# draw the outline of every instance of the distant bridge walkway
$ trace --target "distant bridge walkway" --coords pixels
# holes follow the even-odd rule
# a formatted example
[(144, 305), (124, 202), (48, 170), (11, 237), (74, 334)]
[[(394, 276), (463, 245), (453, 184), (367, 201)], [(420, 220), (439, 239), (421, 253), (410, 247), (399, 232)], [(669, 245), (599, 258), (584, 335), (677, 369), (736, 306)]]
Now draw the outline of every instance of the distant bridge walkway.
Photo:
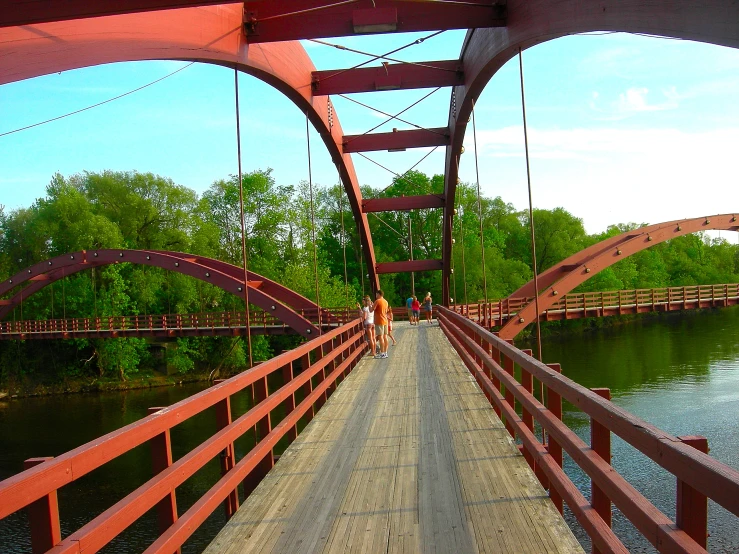
[[(564, 295), (547, 309), (542, 311), (540, 321), (552, 321), (656, 312), (666, 312), (684, 310), (734, 306), (739, 304), (739, 284), (728, 284), (704, 285), (597, 292), (571, 293)], [(494, 302), (462, 305), (455, 306), (455, 310), (471, 319), (488, 327), (500, 326), (516, 316), (523, 308), (534, 301), (534, 297), (518, 298), (513, 297)], [(556, 294), (556, 284), (548, 294)]]

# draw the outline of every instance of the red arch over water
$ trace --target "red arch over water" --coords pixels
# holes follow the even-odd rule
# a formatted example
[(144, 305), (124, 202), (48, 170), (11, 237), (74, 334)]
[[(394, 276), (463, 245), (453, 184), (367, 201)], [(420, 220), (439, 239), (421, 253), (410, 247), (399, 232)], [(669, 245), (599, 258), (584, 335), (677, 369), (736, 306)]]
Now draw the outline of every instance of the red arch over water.
[[(183, 253), (139, 250), (111, 249), (103, 249), (70, 253), (35, 264), (0, 283), (0, 295), (6, 294), (21, 284), (31, 281), (31, 285), (16, 294), (0, 306), (0, 320), (4, 317), (26, 298), (52, 283), (72, 274), (96, 267), (121, 263), (131, 263), (161, 268), (193, 277), (218, 287), (227, 292), (244, 298), (243, 269), (217, 260)], [(319, 329), (295, 310), (318, 310), (317, 306), (308, 299), (273, 281), (249, 271), (248, 276), (249, 302), (272, 314), (304, 337), (314, 337), (320, 334)]]
[[(291, 99), (309, 118), (320, 134), (340, 172), (357, 223), (372, 286), (378, 285), (372, 241), (351, 157), (343, 153), (341, 128), (334, 114), (333, 126), (329, 117), (329, 99), (311, 94), (312, 61), (298, 42), (249, 44), (242, 30), (244, 7), (256, 7), (259, 3), (231, 4), (119, 15), (15, 27), (0, 28), (0, 84), (62, 70), (120, 61), (163, 59), (179, 59), (234, 66), (269, 83)], [(487, 27), (468, 31), (460, 58), (465, 84), (454, 87), (448, 120), (449, 145), (446, 152), (442, 260), (443, 303), (448, 304), (452, 238), (451, 234), (459, 163), (466, 128), (473, 104), (492, 77), (518, 50), (571, 34), (592, 31), (616, 31), (651, 34), (700, 41), (734, 47), (739, 46), (739, 3), (732, 0), (697, 2), (693, 0), (604, 0), (599, 2), (532, 0), (507, 0), (505, 27)], [(186, 2), (143, 0), (118, 11), (154, 9), (170, 6), (212, 2)], [(333, 24), (337, 36), (351, 31), (339, 24), (340, 17), (327, 10), (323, 19)], [(291, 36), (310, 36), (311, 30), (299, 28), (298, 20), (290, 20)], [(378, 4), (403, 6), (408, 9), (407, 3), (378, 0)], [(428, 6), (416, 5), (414, 14), (422, 17)], [(285, 10), (298, 5), (285, 1)], [(301, 2), (301, 10), (313, 3)], [(27, 7), (15, 7), (21, 15)]]
[[(724, 230), (739, 231), (739, 220), (735, 214), (725, 214), (678, 221), (673, 221), (641, 228), (602, 241), (566, 259), (544, 272), (540, 277), (539, 312), (543, 312), (558, 300), (560, 296), (566, 294), (601, 271), (623, 259), (664, 241), (696, 232), (708, 230)], [(501, 328), (500, 337), (504, 339), (512, 339), (536, 319), (536, 305), (533, 300), (522, 309)], [(509, 297), (526, 297), (534, 294), (533, 282), (529, 282)]]
[(465, 133), (474, 103), (497, 71), (519, 51), (550, 40), (577, 33), (600, 31), (639, 33), (692, 40), (739, 48), (739, 3), (729, 0), (717, 0), (710, 2), (696, 2), (692, 0), (659, 0), (647, 2), (640, 0), (609, 0), (584, 2), (580, 0), (565, 0), (554, 3), (548, 0), (507, 0), (508, 17), (506, 27), (475, 29), (468, 31), (462, 50), (461, 63), (464, 69), (464, 85), (454, 88), (448, 121), (451, 143), (446, 150), (444, 227), (443, 254), (443, 303), (449, 303), (449, 282), (452, 245), (452, 223), (459, 164)]
[(0, 28), (0, 85), (56, 72), (116, 62), (151, 60), (186, 60), (234, 67), (271, 85), (290, 99), (310, 120), (326, 146), (341, 176), (357, 226), (372, 287), (378, 286), (372, 240), (366, 214), (361, 209), (362, 197), (351, 155), (343, 153), (343, 130), (328, 97), (312, 95), (311, 72), (316, 69), (303, 46), (297, 41), (262, 44), (248, 44), (242, 31), (243, 4), (225, 5), (128, 14), (14, 27)]

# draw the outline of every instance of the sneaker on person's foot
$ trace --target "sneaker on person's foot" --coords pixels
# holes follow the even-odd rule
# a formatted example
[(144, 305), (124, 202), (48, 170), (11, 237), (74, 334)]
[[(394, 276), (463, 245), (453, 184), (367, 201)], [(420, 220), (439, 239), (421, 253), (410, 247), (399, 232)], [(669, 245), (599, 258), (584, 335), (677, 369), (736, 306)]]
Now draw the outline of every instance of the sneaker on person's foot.
[(382, 353), (381, 356), (384, 360), (385, 359), (389, 357), (387, 353)]

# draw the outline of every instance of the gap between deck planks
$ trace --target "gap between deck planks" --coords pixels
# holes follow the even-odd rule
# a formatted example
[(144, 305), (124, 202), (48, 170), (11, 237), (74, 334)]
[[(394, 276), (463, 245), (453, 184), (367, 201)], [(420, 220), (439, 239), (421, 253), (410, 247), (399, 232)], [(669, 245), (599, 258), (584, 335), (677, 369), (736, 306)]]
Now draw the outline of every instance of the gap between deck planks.
[(343, 383), (205, 551), (209, 554), (284, 553), (526, 553), (567, 553), (584, 551), (543, 490), (475, 382), (437, 325), (396, 325), (397, 347), (390, 346), (388, 360), (363, 359)]

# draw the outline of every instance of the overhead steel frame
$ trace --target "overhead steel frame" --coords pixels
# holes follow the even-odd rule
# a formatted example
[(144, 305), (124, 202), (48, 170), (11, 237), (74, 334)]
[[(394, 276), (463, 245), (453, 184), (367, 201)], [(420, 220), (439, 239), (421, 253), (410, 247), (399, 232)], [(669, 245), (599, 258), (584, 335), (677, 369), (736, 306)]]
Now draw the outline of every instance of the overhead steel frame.
[[(385, 74), (365, 67), (343, 72), (336, 88), (348, 92), (453, 85), (448, 124), (445, 177), (442, 260), (442, 302), (448, 305), (454, 203), (463, 139), (473, 104), (497, 70), (521, 49), (570, 34), (592, 31), (634, 32), (694, 40), (735, 47), (739, 46), (739, 5), (731, 0), (697, 3), (690, 0), (658, 0), (646, 3), (639, 0), (563, 1), (553, 4), (547, 0), (471, 0), (460, 5), (426, 4), (388, 0), (360, 0), (327, 5), (308, 0), (286, 0), (279, 2), (245, 1), (244, 5), (244, 38), (240, 21), (241, 4), (104, 18), (60, 24), (50, 23), (30, 29), (0, 31), (0, 53), (16, 70), (0, 67), (0, 84), (45, 73), (108, 62), (147, 59), (182, 59), (233, 65), (277, 87), (307, 113), (321, 135), (341, 173), (358, 227), (372, 286), (379, 284), (368, 225), (350, 156), (343, 151), (338, 121), (332, 126), (326, 79), (337, 72), (312, 72), (309, 80), (305, 74), (312, 65), (303, 48), (292, 43), (264, 44), (259, 52), (252, 52), (259, 42), (367, 33), (477, 27), (468, 32), (455, 72), (437, 77), (414, 66), (385, 66)], [(178, 7), (213, 4), (206, 0), (100, 0), (93, 9), (81, 2), (0, 0), (1, 26)], [(140, 31), (141, 42), (129, 43), (126, 32), (133, 26)], [(436, 66), (433, 71), (451, 70), (448, 60), (419, 65)], [(400, 146), (412, 147), (412, 140)], [(382, 207), (392, 210), (392, 202)], [(99, 50), (89, 53), (91, 45)]]
[(602, 0), (598, 1), (564, 0), (554, 3), (548, 0), (507, 0), (508, 17), (506, 27), (498, 29), (473, 29), (468, 32), (463, 45), (460, 61), (466, 83), (453, 89), (448, 122), (451, 143), (446, 152), (445, 173), (445, 195), (447, 203), (444, 209), (442, 257), (443, 261), (442, 300), (448, 306), (450, 294), (449, 286), (452, 248), (452, 226), (459, 166), (465, 132), (474, 104), (489, 81), (505, 63), (523, 49), (557, 38), (582, 32), (605, 31), (639, 33), (686, 39), (739, 48), (739, 3), (729, 0), (717, 0), (710, 2), (695, 2), (691, 0)]
[[(243, 29), (243, 4), (229, 4), (211, 7), (189, 8), (47, 23), (29, 26), (0, 28), (0, 85), (60, 71), (116, 62), (150, 60), (186, 60), (234, 67), (271, 85), (290, 99), (308, 118), (321, 137), (339, 171), (357, 226), (372, 288), (378, 287), (373, 245), (366, 214), (361, 209), (362, 196), (351, 156), (343, 152), (342, 144), (344, 133), (327, 96), (313, 96), (311, 83), (314, 66), (301, 43), (248, 44)], [(133, 39), (130, 29), (137, 29)], [(29, 3), (17, 3), (22, 7)], [(145, 4), (140, 0), (136, 5)]]
[[(102, 249), (74, 252), (43, 261), (23, 270), (0, 284), (0, 296), (27, 282), (31, 285), (20, 291), (8, 300), (0, 301), (0, 320), (6, 316), (25, 299), (50, 284), (70, 275), (92, 268), (121, 263), (129, 263), (157, 267), (192, 277), (220, 288), (243, 299), (245, 295), (242, 268), (212, 259), (184, 253), (117, 249)], [(282, 321), (304, 337), (311, 338), (320, 335), (320, 330), (295, 310), (318, 310), (316, 304), (285, 287), (250, 271), (248, 277), (249, 301)]]
[[(685, 220), (673, 221), (641, 228), (604, 240), (564, 260), (546, 271), (539, 277), (540, 291), (538, 304), (540, 313), (544, 312), (564, 295), (608, 267), (638, 252), (671, 239), (700, 231), (713, 230), (739, 231), (739, 220), (735, 214), (724, 214)], [(499, 335), (502, 339), (512, 339), (536, 320), (536, 303), (532, 301), (524, 307), (501, 328)], [(530, 297), (533, 293), (533, 282), (529, 282), (511, 295), (510, 298)]]

